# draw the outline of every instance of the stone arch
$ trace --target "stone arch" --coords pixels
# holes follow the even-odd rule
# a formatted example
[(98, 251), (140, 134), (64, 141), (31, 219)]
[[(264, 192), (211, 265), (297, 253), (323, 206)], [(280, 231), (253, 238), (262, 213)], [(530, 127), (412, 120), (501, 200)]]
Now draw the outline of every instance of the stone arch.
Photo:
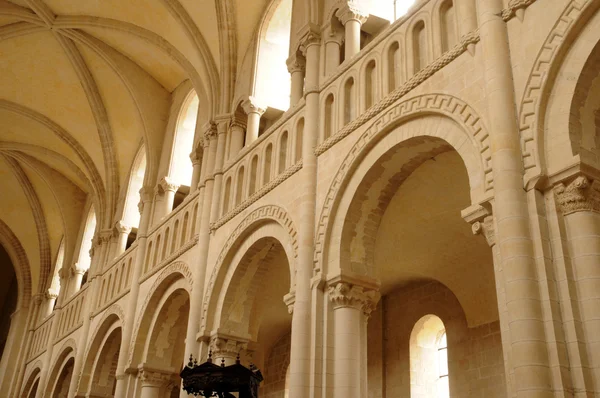
[(90, 341), (85, 353), (82, 372), (78, 384), (78, 390), (83, 388), (88, 391), (94, 365), (95, 358), (103, 347), (105, 340), (114, 329), (122, 327), (124, 317), (124, 313), (120, 305), (114, 304), (105, 311), (96, 328), (91, 336)]
[(146, 336), (141, 336), (141, 332), (147, 333), (149, 329), (152, 319), (151, 318), (153, 312), (150, 308), (155, 308), (169, 287), (180, 280), (183, 281), (182, 286), (187, 291), (190, 296), (193, 288), (193, 280), (192, 273), (187, 264), (181, 261), (177, 261), (166, 267), (159, 275), (149, 290), (145, 300), (143, 304), (134, 329), (132, 341), (129, 352), (129, 364), (134, 365), (140, 361), (143, 354), (144, 344)]
[[(388, 149), (414, 137), (428, 137), (444, 141), (458, 152), (466, 167), (471, 191), (470, 194), (472, 203), (479, 203), (491, 196), (492, 181), (488, 136), (485, 127), (477, 114), (469, 105), (454, 97), (440, 94), (431, 94), (413, 98), (401, 103), (376, 119), (357, 141), (344, 160), (335, 176), (326, 196), (320, 216), (316, 233), (315, 272), (320, 272), (324, 264), (328, 264), (328, 255), (325, 251), (334, 235), (341, 236), (341, 230), (348, 207), (361, 178), (356, 176), (357, 168), (362, 167), (364, 174), (370, 169), (364, 165), (365, 159), (373, 165)], [(339, 211), (339, 205), (345, 205), (344, 211)], [(340, 257), (333, 255), (332, 260)]]
[(261, 239), (272, 238), (280, 243), (284, 250), (289, 261), (291, 290), (295, 287), (295, 263), (298, 253), (297, 231), (292, 220), (284, 209), (274, 205), (258, 208), (247, 216), (237, 227), (225, 243), (218, 257), (211, 274), (203, 302), (203, 309), (201, 325), (201, 330), (212, 327), (212, 320), (208, 317), (216, 314), (219, 295), (212, 293), (222, 291), (227, 276), (233, 272), (248, 249)]
[(47, 378), (46, 389), (44, 396), (50, 397), (54, 397), (58, 387), (63, 391), (65, 387), (68, 389), (70, 382), (70, 378), (73, 377), (72, 369), (76, 354), (76, 344), (73, 338), (66, 340), (58, 351), (60, 353), (52, 366)]
[(21, 390), (21, 396), (27, 398), (35, 398), (35, 394), (38, 388), (40, 388), (39, 383), (42, 365), (42, 361), (38, 359), (29, 369), (24, 376), (25, 381)]
[[(598, 35), (588, 28), (592, 15), (596, 21), (598, 16), (594, 14), (600, 6), (597, 2), (590, 0), (575, 1), (571, 0), (567, 4), (562, 13), (555, 23), (540, 49), (528, 78), (519, 106), (519, 126), (521, 141), (522, 154), (525, 170), (524, 181), (525, 185), (535, 181), (545, 172), (548, 166), (546, 156), (544, 130), (551, 127), (546, 118), (554, 111), (548, 108), (551, 91), (555, 89), (558, 74), (568, 52), (572, 50), (575, 38), (581, 34), (587, 36), (588, 41), (587, 45), (594, 45), (598, 40)], [(574, 68), (582, 68), (587, 56), (577, 61), (578, 65), (570, 65)], [(566, 95), (561, 91), (561, 98), (571, 103), (572, 96)], [(573, 90), (577, 82), (570, 82), (567, 91)], [(560, 128), (566, 131), (568, 124), (563, 124)], [(589, 35), (595, 36), (595, 41), (590, 41)], [(585, 40), (577, 39), (577, 43), (583, 44)]]

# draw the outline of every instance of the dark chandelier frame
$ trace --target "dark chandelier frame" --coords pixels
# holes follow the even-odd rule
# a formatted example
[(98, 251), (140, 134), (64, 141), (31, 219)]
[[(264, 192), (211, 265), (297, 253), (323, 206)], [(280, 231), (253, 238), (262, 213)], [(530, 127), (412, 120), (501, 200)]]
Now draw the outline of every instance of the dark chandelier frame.
[(207, 361), (200, 365), (190, 354), (190, 360), (180, 373), (180, 375), (183, 380), (183, 390), (192, 395), (208, 398), (210, 397), (225, 398), (236, 398), (231, 392), (239, 392), (239, 398), (258, 398), (258, 388), (263, 379), (261, 372), (251, 363), (249, 369), (240, 364), (239, 354), (234, 365), (225, 366), (225, 361), (223, 357), (220, 367), (212, 362), (212, 352), (210, 352)]

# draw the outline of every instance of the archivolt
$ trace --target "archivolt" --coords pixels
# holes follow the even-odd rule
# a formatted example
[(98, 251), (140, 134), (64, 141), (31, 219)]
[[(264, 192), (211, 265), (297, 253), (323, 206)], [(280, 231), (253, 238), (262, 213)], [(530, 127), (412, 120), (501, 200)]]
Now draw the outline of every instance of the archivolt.
[[(341, 199), (342, 194), (354, 172), (368, 152), (391, 131), (405, 121), (418, 116), (438, 115), (450, 118), (462, 128), (468, 141), (464, 143), (457, 137), (447, 137), (442, 132), (434, 131), (430, 134), (447, 141), (455, 147), (463, 147), (463, 152), (469, 154), (477, 152), (477, 155), (462, 157), (468, 172), (471, 188), (471, 194), (472, 200), (480, 201), (489, 197), (492, 191), (493, 183), (491, 164), (491, 154), (488, 133), (482, 121), (474, 109), (464, 102), (452, 96), (441, 94), (428, 94), (407, 100), (391, 108), (370, 124), (369, 128), (357, 139), (355, 144), (342, 163), (332, 182), (325, 198), (323, 208), (320, 215), (315, 238), (315, 272), (320, 272), (324, 259), (324, 251), (332, 226), (332, 220)], [(414, 137), (412, 133), (408, 131), (397, 137), (399, 141)]]
[(544, 108), (546, 104), (551, 84), (561, 64), (560, 60), (569, 48), (572, 36), (578, 32), (586, 23), (582, 20), (587, 20), (600, 5), (596, 0), (570, 0), (553, 27), (540, 49), (526, 84), (519, 108), (519, 127), (521, 138), (522, 155), (525, 169), (524, 184), (537, 177), (543, 171), (544, 163), (541, 134), (543, 133), (543, 119), (545, 115)]

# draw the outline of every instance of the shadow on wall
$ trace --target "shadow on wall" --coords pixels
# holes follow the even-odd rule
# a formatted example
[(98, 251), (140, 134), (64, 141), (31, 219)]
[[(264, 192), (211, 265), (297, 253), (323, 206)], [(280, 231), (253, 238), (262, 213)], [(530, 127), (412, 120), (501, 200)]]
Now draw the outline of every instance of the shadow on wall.
[(0, 359), (4, 349), (10, 328), (11, 316), (16, 307), (18, 294), (16, 277), (11, 259), (5, 249), (0, 244)]

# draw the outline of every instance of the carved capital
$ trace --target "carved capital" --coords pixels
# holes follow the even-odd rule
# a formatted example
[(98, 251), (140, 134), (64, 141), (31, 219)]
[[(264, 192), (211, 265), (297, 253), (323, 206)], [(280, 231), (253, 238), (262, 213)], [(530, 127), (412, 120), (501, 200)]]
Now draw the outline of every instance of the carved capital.
[(380, 298), (380, 293), (374, 290), (370, 290), (358, 285), (354, 285), (344, 282), (337, 282), (337, 283), (330, 285), (328, 290), (329, 298), (333, 305), (333, 309), (345, 308), (349, 307), (359, 309), (368, 317), (376, 307), (376, 306)]
[(351, 0), (339, 9), (336, 12), (336, 16), (344, 26), (345, 26), (348, 21), (354, 20), (359, 22), (363, 24), (368, 20), (369, 14), (366, 10), (362, 9), (356, 2)]
[(44, 294), (34, 294), (33, 297), (33, 301), (35, 305), (39, 306), (42, 302), (44, 298)]
[(476, 221), (472, 223), (472, 231), (475, 236), (480, 234), (484, 236), (487, 242), (490, 247), (495, 245), (496, 241), (495, 240), (495, 231), (494, 224), (492, 216), (488, 216), (480, 221)]
[(58, 273), (60, 280), (65, 280), (69, 277), (70, 271), (70, 270), (64, 268), (60, 268), (62, 269), (59, 269)]
[(232, 337), (224, 336), (220, 336), (218, 335), (213, 337), (210, 342), (210, 348), (212, 351), (214, 357), (225, 357), (234, 358), (245, 353), (248, 347), (248, 341), (240, 340), (236, 339)]
[(207, 146), (209, 143), (211, 139), (216, 139), (218, 134), (217, 125), (213, 122), (212, 121), (207, 123), (203, 126), (204, 134), (204, 142)]
[(554, 191), (560, 210), (565, 215), (580, 211), (600, 211), (600, 184), (597, 180), (592, 181), (585, 176), (580, 175), (566, 185), (561, 183), (554, 187)]
[(57, 292), (52, 289), (48, 289), (44, 295), (46, 299), (51, 300), (56, 300), (58, 297), (58, 292)]
[(101, 244), (105, 244), (109, 243), (113, 235), (113, 233), (112, 229), (107, 229), (100, 231), (99, 235), (101, 243)]
[(142, 367), (139, 371), (139, 376), (142, 386), (163, 387), (168, 386), (172, 381), (175, 376), (171, 373), (146, 368)]
[(75, 263), (71, 268), (71, 271), (73, 275), (83, 275), (88, 270), (79, 265), (79, 263)]
[(310, 46), (315, 45), (319, 45), (321, 38), (319, 28), (315, 25), (309, 24), (302, 29), (299, 34), (300, 38), (298, 42), (299, 44), (299, 49), (304, 56), (306, 56), (306, 51)]
[(189, 156), (193, 166), (196, 166), (201, 165), (202, 161), (203, 153), (198, 149), (192, 151)]
[(306, 68), (306, 63), (305, 59), (297, 54), (294, 54), (287, 59), (286, 62), (287, 67), (290, 74), (297, 72), (304, 72)]
[(140, 198), (140, 202), (138, 203), (138, 207), (140, 214), (142, 213), (144, 208), (144, 204), (147, 203), (151, 202), (153, 196), (154, 190), (150, 187), (144, 186), (139, 190)]
[(238, 128), (244, 130), (246, 129), (246, 121), (239, 117), (235, 116), (233, 116), (230, 120), (229, 124), (229, 128), (231, 129)]
[(162, 177), (157, 186), (158, 190), (158, 193), (161, 194), (168, 192), (175, 192), (179, 189), (180, 185), (175, 183), (173, 180), (168, 177), (164, 176), (166, 177)]
[(114, 228), (116, 235), (123, 234), (127, 234), (127, 235), (131, 232), (132, 228), (132, 227), (125, 224), (124, 223), (121, 219), (120, 221), (116, 222)]
[(296, 297), (295, 296), (295, 292), (291, 292), (287, 294), (286, 294), (283, 299), (288, 309), (289, 314), (293, 314), (293, 309), (295, 302)]
[(243, 109), (246, 113), (246, 114), (255, 113), (262, 115), (266, 110), (267, 106), (254, 97), (250, 96), (241, 104)]

